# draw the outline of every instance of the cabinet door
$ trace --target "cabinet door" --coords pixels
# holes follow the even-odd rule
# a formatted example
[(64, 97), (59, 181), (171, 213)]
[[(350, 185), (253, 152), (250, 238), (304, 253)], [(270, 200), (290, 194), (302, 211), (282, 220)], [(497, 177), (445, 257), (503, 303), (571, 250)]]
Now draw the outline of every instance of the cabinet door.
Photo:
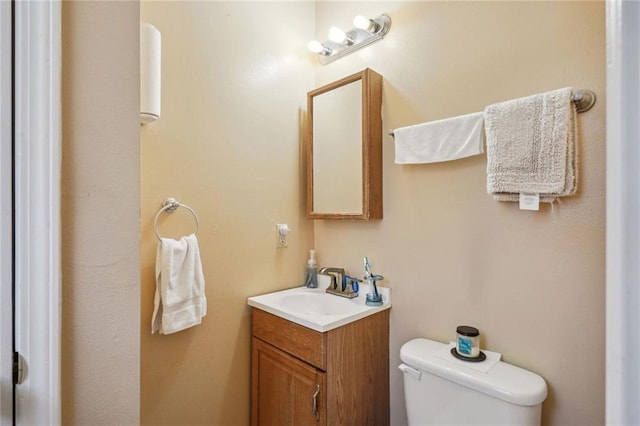
[(324, 426), (326, 421), (325, 404), (326, 396), (323, 372), (297, 359), (258, 339), (252, 339), (252, 426)]

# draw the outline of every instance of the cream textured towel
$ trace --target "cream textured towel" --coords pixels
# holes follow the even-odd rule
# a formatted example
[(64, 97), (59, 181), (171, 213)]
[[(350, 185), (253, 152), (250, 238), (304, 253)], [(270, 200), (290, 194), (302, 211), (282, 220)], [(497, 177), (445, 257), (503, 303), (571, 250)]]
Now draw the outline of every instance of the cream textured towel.
[(394, 129), (395, 149), (395, 164), (415, 164), (447, 161), (483, 154), (483, 112), (478, 112), (461, 116)]
[(192, 234), (179, 240), (162, 238), (157, 247), (156, 268), (156, 289), (152, 319), (152, 333), (171, 334), (201, 323), (201, 319), (207, 314), (207, 301), (205, 295), (205, 285), (196, 235)]
[(564, 88), (488, 106), (484, 113), (487, 142), (487, 191), (500, 201), (518, 201), (520, 193), (539, 194), (542, 202), (552, 202), (558, 197), (576, 194), (577, 184), (576, 111), (571, 98), (572, 88)]

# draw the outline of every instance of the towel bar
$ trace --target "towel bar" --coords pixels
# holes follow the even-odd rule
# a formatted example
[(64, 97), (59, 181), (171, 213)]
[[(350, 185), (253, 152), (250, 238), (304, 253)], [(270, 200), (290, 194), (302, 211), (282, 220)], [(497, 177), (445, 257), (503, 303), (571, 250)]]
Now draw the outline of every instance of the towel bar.
[[(592, 108), (596, 101), (596, 97), (595, 92), (585, 89), (574, 91), (572, 95), (572, 101), (576, 106), (576, 113), (582, 113), (587, 111)], [(394, 138), (394, 131), (390, 130), (388, 134)]]
[(590, 90), (583, 89), (574, 91), (572, 95), (572, 102), (576, 105), (576, 109), (577, 113), (586, 112), (592, 108), (596, 101), (596, 97), (594, 92)]
[(193, 216), (195, 220), (195, 229), (193, 233), (197, 234), (199, 226), (199, 223), (197, 215), (194, 210), (190, 207), (184, 204), (179, 203), (175, 198), (169, 197), (163, 201), (163, 206), (157, 213), (154, 220), (154, 230), (158, 240), (161, 240), (161, 237), (159, 233), (158, 228), (157, 222), (159, 217), (162, 212), (172, 213), (176, 211), (180, 206), (190, 211)]

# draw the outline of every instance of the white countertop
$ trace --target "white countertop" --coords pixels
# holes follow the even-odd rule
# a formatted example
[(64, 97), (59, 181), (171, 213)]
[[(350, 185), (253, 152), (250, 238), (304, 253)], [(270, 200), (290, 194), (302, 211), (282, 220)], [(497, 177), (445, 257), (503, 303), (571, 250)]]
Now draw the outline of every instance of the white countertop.
[(322, 285), (314, 289), (303, 286), (271, 293), (251, 297), (247, 300), (249, 305), (319, 332), (325, 332), (355, 321), (384, 310), (391, 308), (391, 293), (389, 288), (377, 286), (379, 293), (382, 297), (384, 303), (380, 306), (366, 306), (365, 301), (366, 293), (371, 292), (368, 284), (360, 283), (358, 297), (350, 299), (332, 294), (326, 293), (326, 286)]

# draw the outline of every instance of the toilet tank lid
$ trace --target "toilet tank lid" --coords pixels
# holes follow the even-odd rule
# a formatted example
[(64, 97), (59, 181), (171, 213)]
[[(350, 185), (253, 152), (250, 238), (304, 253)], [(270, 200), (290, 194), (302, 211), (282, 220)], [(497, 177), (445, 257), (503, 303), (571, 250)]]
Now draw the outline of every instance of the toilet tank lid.
[(547, 385), (543, 378), (534, 373), (516, 366), (500, 361), (486, 373), (459, 365), (433, 355), (447, 345), (446, 344), (422, 338), (418, 338), (405, 343), (400, 349), (400, 358), (405, 364), (416, 369), (435, 375), (480, 392), (511, 403), (523, 406), (532, 406), (542, 403), (547, 395)]

